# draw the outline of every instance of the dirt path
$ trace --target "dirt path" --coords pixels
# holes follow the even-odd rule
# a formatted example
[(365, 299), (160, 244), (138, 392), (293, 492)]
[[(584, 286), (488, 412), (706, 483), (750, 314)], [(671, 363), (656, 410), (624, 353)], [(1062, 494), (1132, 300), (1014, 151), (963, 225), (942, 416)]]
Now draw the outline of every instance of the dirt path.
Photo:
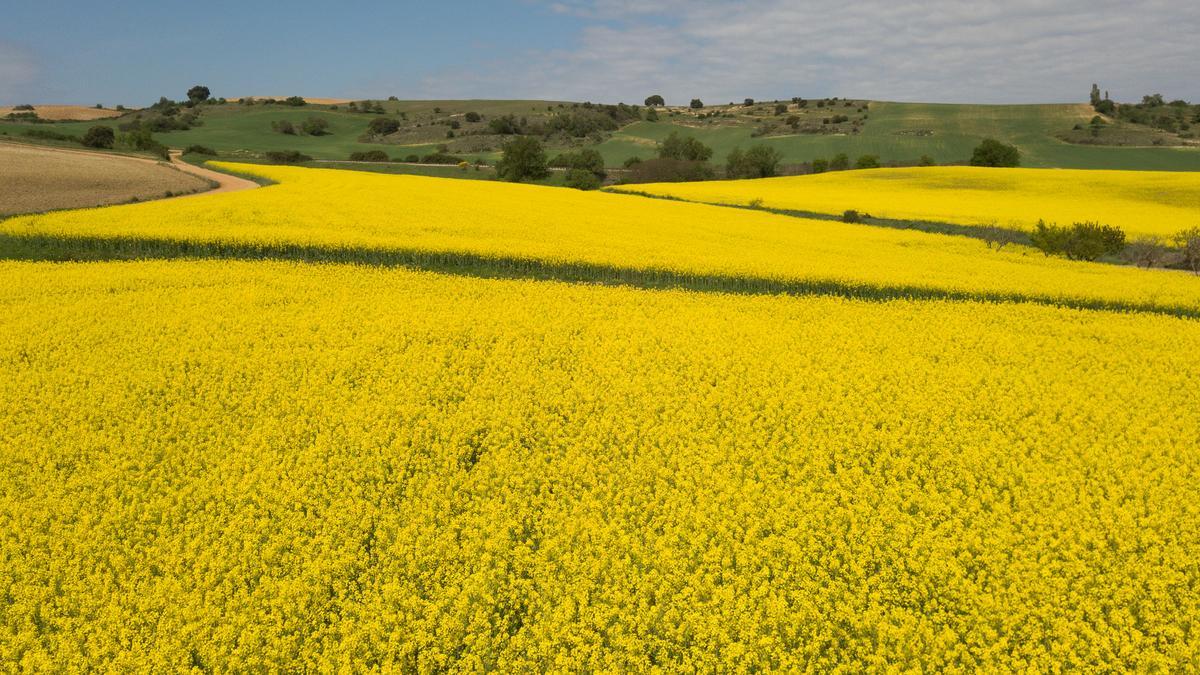
[(260, 187), (255, 181), (187, 163), (182, 161), (180, 151), (170, 150), (171, 165), (180, 170), (217, 183), (219, 187), (191, 195), (183, 195), (179, 197), (185, 197), (201, 195), (209, 195), (219, 193), (232, 192)]

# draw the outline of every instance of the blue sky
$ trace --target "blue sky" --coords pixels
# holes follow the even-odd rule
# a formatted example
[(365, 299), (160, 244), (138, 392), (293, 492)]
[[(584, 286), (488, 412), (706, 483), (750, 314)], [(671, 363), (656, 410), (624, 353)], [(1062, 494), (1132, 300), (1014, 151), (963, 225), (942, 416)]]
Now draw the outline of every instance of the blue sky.
[(1174, 0), (1045, 0), (863, 0), (840, 4), (802, 0), (506, 0), (441, 3), (292, 1), (286, 2), (15, 2), (6, 7), (0, 29), (0, 105), (26, 102), (145, 105), (163, 95), (179, 99), (190, 84), (206, 83), (217, 96), (292, 95), (368, 98), (534, 98), (635, 102), (655, 92), (678, 104), (697, 96), (713, 103), (755, 98), (841, 96), (953, 102), (1027, 102), (1083, 100), (1093, 80), (1127, 101), (1155, 91), (1172, 98), (1200, 99), (1200, 3)]

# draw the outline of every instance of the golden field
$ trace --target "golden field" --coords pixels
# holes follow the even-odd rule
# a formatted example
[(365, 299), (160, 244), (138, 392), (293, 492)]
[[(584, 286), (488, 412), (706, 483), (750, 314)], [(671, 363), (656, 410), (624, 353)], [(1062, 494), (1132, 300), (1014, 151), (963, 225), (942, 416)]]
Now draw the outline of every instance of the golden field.
[(1200, 227), (1200, 174), (1193, 172), (1168, 172), (1038, 169), (999, 169), (955, 166), (832, 172), (816, 175), (747, 180), (639, 185), (616, 188), (707, 203), (745, 206), (759, 199), (765, 208), (839, 215), (850, 209), (883, 218), (942, 222), (963, 225), (995, 225), (1012, 229), (1031, 230), (1038, 219), (1068, 225), (1074, 222), (1095, 221), (1123, 228), (1128, 234), (1167, 237), (1187, 228)]
[[(991, 251), (971, 240), (625, 196), (489, 183), (242, 165), (281, 182), (259, 190), (2, 221), (0, 385), (0, 660), (31, 671), (438, 671), (1064, 670), (1187, 671), (1200, 666), (1200, 417), (1194, 410), (1200, 340), (1196, 277)], [(1096, 300), (1121, 311), (1080, 307)]]

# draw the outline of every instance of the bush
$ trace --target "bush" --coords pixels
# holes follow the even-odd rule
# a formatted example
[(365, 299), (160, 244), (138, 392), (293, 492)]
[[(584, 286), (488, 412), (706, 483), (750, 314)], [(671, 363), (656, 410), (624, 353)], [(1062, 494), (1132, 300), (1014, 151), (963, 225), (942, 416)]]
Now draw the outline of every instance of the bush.
[(1128, 262), (1148, 269), (1161, 264), (1166, 260), (1169, 250), (1158, 238), (1145, 236), (1135, 239), (1127, 244), (1121, 256)]
[(38, 129), (28, 129), (23, 131), (23, 136), (44, 140), (51, 140), (66, 141), (82, 143), (81, 139), (76, 136), (43, 129)]
[(623, 167), (628, 169), (642, 162), (643, 161), (640, 157), (636, 156), (632, 156), (623, 161)]
[(659, 157), (663, 159), (672, 159), (683, 161), (704, 162), (711, 158), (713, 150), (692, 136), (683, 137), (673, 131), (658, 147)]
[(497, 164), (496, 168), (498, 176), (508, 181), (517, 182), (528, 179), (540, 179), (545, 177), (549, 174), (545, 152), (540, 142), (534, 138), (526, 137), (517, 137), (505, 144), (502, 149), (503, 153), (501, 159)]
[(491, 133), (501, 135), (517, 135), (521, 133), (521, 125), (515, 116), (510, 114), (491, 119), (488, 126)]
[(441, 146), (438, 151), (424, 155), (420, 159), (420, 163), (427, 164), (458, 164), (462, 159), (445, 151), (445, 146)]
[(195, 105), (203, 102), (209, 99), (210, 95), (210, 91), (207, 86), (197, 85), (187, 90), (186, 95), (190, 104)]
[(198, 154), (203, 155), (216, 156), (217, 152), (209, 147), (201, 145), (188, 145), (182, 154)]
[(563, 184), (567, 187), (583, 190), (592, 190), (597, 189), (602, 185), (602, 180), (591, 171), (585, 169), (571, 168), (566, 171)]
[(1008, 145), (991, 138), (985, 140), (975, 148), (970, 162), (971, 166), (992, 167), (1018, 167), (1020, 163), (1020, 154), (1018, 148), (1012, 145)]
[(1175, 235), (1174, 240), (1182, 255), (1183, 263), (1196, 274), (1200, 275), (1200, 227), (1195, 227), (1180, 232)]
[(284, 151), (269, 151), (265, 153), (265, 157), (271, 162), (289, 164), (301, 163), (311, 161), (312, 157), (294, 150), (288, 150)]
[(812, 173), (817, 174), (823, 173), (829, 171), (829, 161), (823, 158), (813, 159), (811, 166)]
[(394, 118), (384, 117), (371, 120), (367, 128), (368, 133), (373, 135), (384, 136), (397, 132), (400, 128), (400, 121)]
[(301, 129), (302, 133), (314, 136), (326, 135), (328, 133), (329, 123), (325, 118), (315, 116), (311, 116), (301, 123)]
[(666, 105), (663, 96), (655, 94), (648, 97), (644, 100), (644, 105), (648, 107), (662, 106)]
[(284, 104), (297, 107), (306, 105), (306, 101), (302, 97), (298, 96), (291, 96), (283, 100)]
[(464, 119), (469, 123), (477, 123), (482, 120), (482, 116), (478, 112), (470, 111), (465, 114)]
[(676, 182), (685, 182), (711, 180), (715, 178), (715, 174), (711, 166), (702, 161), (681, 160), (670, 158), (657, 158), (638, 162), (630, 166), (630, 172), (624, 182), (631, 183)]
[(726, 177), (731, 179), (746, 178), (764, 178), (776, 176), (778, 164), (782, 159), (780, 152), (770, 146), (758, 144), (743, 154), (740, 148), (736, 148), (727, 156), (726, 169)]
[(743, 104), (744, 107), (749, 107), (754, 106), (755, 102), (753, 98), (745, 98)]
[(295, 135), (296, 131), (292, 122), (287, 120), (276, 120), (271, 123), (272, 130), (276, 131), (276, 132), (288, 135)]
[(599, 152), (589, 147), (576, 152), (563, 153), (553, 158), (549, 163), (550, 167), (585, 170), (593, 174), (601, 180), (606, 177), (604, 161)]
[(150, 130), (145, 127), (139, 127), (123, 135), (119, 140), (120, 144), (135, 150), (151, 152), (157, 155), (163, 159), (169, 159), (169, 151), (166, 146), (158, 142), (153, 138)]
[(856, 160), (855, 167), (857, 169), (872, 169), (880, 167), (879, 157), (875, 155), (862, 155)]
[(847, 170), (849, 167), (849, 157), (844, 153), (839, 153), (829, 162), (829, 170), (834, 171), (838, 171)]
[(386, 152), (379, 150), (372, 150), (368, 151), (357, 151), (350, 154), (350, 161), (375, 162), (386, 162), (390, 160)]
[(845, 210), (842, 216), (842, 222), (856, 224), (862, 222), (862, 216), (855, 210)]
[(415, 154), (408, 154), (404, 159), (405, 162), (410, 163), (420, 163), (420, 156)]
[(115, 131), (110, 127), (101, 125), (97, 125), (89, 128), (80, 142), (87, 147), (98, 148), (112, 148), (115, 141)]
[(1030, 236), (1030, 242), (1048, 256), (1053, 255), (1064, 256), (1072, 260), (1093, 261), (1103, 256), (1120, 254), (1125, 249), (1125, 233), (1119, 228), (1092, 222), (1075, 223), (1069, 227), (1062, 227), (1039, 220)]
[(778, 116), (785, 115), (788, 110), (787, 104), (781, 103), (777, 103), (774, 108), (774, 114)]
[(21, 104), (13, 106), (13, 111), (34, 111), (35, 109), (32, 104)]
[(695, 98), (690, 101), (690, 108), (695, 109), (699, 109), (704, 107), (704, 105), (700, 99)]
[(935, 166), (936, 162), (931, 156), (927, 155), (922, 155), (918, 161), (918, 166), (925, 167), (931, 166)]

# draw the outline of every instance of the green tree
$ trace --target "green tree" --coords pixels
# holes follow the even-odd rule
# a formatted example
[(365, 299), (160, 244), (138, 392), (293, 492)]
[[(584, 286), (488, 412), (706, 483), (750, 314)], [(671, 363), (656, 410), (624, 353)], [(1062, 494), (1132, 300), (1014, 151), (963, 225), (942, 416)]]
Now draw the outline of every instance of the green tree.
[(711, 158), (713, 152), (711, 148), (705, 145), (697, 139), (691, 136), (684, 137), (673, 131), (659, 146), (658, 151), (659, 158), (687, 161), (706, 161)]
[(690, 101), (690, 107), (693, 109), (699, 109), (704, 107), (704, 105), (700, 99), (695, 98)]
[(844, 153), (839, 153), (833, 157), (829, 164), (829, 170), (834, 171), (841, 171), (849, 168), (849, 157)]
[(812, 173), (817, 174), (823, 173), (829, 171), (829, 161), (822, 158), (817, 158), (812, 161), (811, 166)]
[(750, 178), (764, 178), (776, 176), (778, 164), (782, 160), (782, 156), (775, 148), (759, 143), (743, 153), (740, 148), (736, 148), (727, 156), (726, 167), (726, 177), (731, 179)]
[(400, 122), (394, 118), (386, 117), (373, 119), (369, 122), (367, 129), (370, 134), (383, 136), (394, 133), (400, 129)]
[(975, 148), (970, 162), (971, 166), (994, 167), (1018, 167), (1020, 163), (1020, 152), (1015, 146), (1006, 144), (991, 138), (985, 140)]
[(855, 169), (872, 169), (880, 167), (879, 157), (875, 155), (862, 155), (856, 160)]
[(1090, 97), (1090, 102), (1093, 107), (1097, 106), (1102, 99), (1100, 91), (1097, 83), (1093, 83), (1091, 90)]
[(665, 104), (665, 99), (660, 95), (656, 94), (650, 96), (645, 99), (644, 104), (649, 107), (664, 106)]
[(518, 136), (507, 143), (502, 147), (503, 154), (496, 167), (498, 176), (505, 180), (516, 182), (528, 179), (540, 179), (549, 175), (546, 155), (541, 143), (535, 138), (523, 136)]
[(188, 101), (193, 105), (199, 104), (209, 99), (211, 94), (209, 89), (207, 86), (197, 85), (188, 89), (187, 94)]
[(98, 125), (89, 128), (80, 142), (85, 146), (95, 148), (112, 148), (115, 141), (115, 134), (112, 128), (108, 126)]
[(301, 131), (305, 134), (315, 136), (319, 136), (327, 134), (329, 125), (328, 121), (324, 118), (315, 116), (311, 116), (301, 123)]
[(583, 190), (594, 190), (599, 188), (602, 184), (601, 179), (592, 172), (585, 169), (571, 168), (566, 171), (563, 184), (564, 186)]

